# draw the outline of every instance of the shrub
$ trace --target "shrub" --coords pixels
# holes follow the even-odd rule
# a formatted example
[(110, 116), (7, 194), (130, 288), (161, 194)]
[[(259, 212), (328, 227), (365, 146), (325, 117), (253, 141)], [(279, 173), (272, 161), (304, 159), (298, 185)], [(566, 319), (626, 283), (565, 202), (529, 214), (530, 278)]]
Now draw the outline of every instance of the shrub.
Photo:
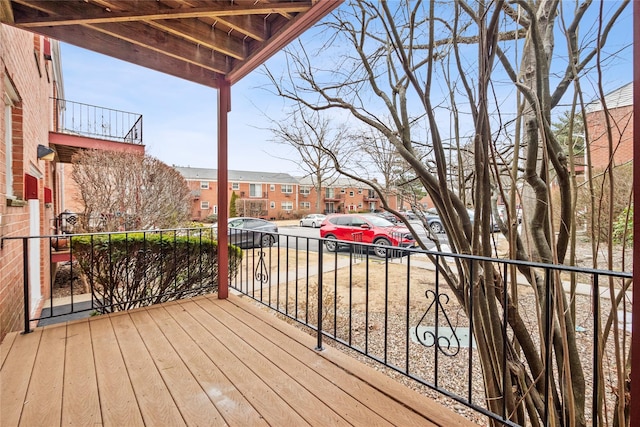
[[(218, 285), (217, 242), (199, 232), (182, 235), (180, 231), (166, 232), (126, 233), (95, 235), (81, 235), (72, 237), (71, 250), (86, 277), (97, 305), (96, 309), (102, 313), (120, 311), (208, 293), (217, 292)], [(243, 254), (239, 248), (229, 245), (229, 278), (235, 277)]]
[(619, 215), (613, 225), (613, 234), (614, 240), (618, 243), (622, 243), (631, 244), (633, 243), (633, 206), (625, 208)]

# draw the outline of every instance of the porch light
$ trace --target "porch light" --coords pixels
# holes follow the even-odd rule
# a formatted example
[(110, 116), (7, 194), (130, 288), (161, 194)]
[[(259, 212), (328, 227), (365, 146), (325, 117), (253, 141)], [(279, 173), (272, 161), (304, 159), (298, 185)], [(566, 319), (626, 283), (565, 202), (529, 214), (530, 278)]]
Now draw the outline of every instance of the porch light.
[(37, 148), (37, 155), (38, 159), (48, 161), (53, 161), (55, 156), (55, 151), (52, 149), (43, 145), (39, 144)]

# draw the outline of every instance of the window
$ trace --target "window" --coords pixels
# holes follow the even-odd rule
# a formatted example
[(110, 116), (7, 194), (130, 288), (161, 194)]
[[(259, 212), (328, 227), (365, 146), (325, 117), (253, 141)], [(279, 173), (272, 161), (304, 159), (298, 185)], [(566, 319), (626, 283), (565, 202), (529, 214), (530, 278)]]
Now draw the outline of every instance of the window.
[(13, 184), (12, 151), (13, 147), (12, 140), (12, 103), (10, 98), (5, 93), (4, 115), (5, 113), (5, 124), (6, 128), (5, 133), (6, 155), (6, 193), (7, 197), (13, 197)]
[(273, 191), (271, 192), (275, 191), (275, 184), (271, 184), (270, 187), (270, 191)]
[(14, 164), (18, 164), (22, 163), (22, 140), (18, 137), (21, 133), (21, 129), (15, 127), (17, 123), (18, 127), (22, 122), (21, 116), (23, 111), (20, 107), (18, 94), (9, 78), (5, 75), (4, 81), (5, 91), (3, 95), (5, 122), (5, 136), (4, 134), (6, 159), (5, 168), (5, 193), (7, 199), (14, 199), (19, 198), (23, 188), (21, 177), (23, 170), (14, 170)]
[(293, 185), (289, 184), (282, 184), (281, 187), (282, 193), (286, 193), (289, 194), (293, 193)]
[(200, 206), (201, 210), (209, 210), (209, 202), (207, 201), (201, 201)]
[(270, 209), (275, 209), (275, 202), (270, 202)]
[(240, 184), (237, 182), (233, 182), (232, 185), (232, 190), (239, 190), (240, 188)]
[(340, 193), (343, 194), (347, 191), (346, 190), (345, 188), (341, 188)]
[(311, 194), (310, 193), (310, 187), (308, 186), (300, 186), (300, 194), (307, 195)]
[(209, 182), (207, 181), (201, 181), (200, 184), (200, 188), (203, 189), (209, 189)]
[(354, 195), (354, 191), (350, 191), (349, 194), (350, 197), (353, 197)]
[(310, 208), (310, 202), (301, 202), (300, 205), (301, 209), (305, 210), (309, 210)]
[(362, 188), (359, 188), (358, 190), (358, 194), (362, 194), (363, 192)]
[(253, 198), (258, 198), (262, 197), (262, 184), (250, 184), (250, 192), (249, 196)]
[(332, 199), (334, 198), (334, 189), (332, 188), (326, 188), (325, 191), (325, 198)]
[(292, 211), (293, 209), (293, 202), (282, 202), (281, 205), (282, 210), (287, 211)]

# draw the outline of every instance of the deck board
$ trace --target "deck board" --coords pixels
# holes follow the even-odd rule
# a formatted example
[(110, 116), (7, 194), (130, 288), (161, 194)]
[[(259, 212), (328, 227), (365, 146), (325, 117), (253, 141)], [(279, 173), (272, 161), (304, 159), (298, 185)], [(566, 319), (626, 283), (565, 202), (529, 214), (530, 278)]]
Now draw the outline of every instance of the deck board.
[(272, 425), (308, 425), (308, 423), (274, 392), (270, 385), (251, 374), (242, 360), (238, 360), (234, 354), (221, 342), (213, 335), (193, 316), (194, 313), (187, 312), (182, 306), (173, 305), (166, 308), (168, 310), (206, 353), (216, 355), (214, 362), (218, 367), (232, 382), (237, 389), (244, 395), (251, 405), (264, 417), (266, 422)]
[(164, 308), (163, 310), (154, 310), (154, 319), (175, 350), (189, 368), (191, 373), (228, 424), (244, 426), (267, 426), (265, 421), (257, 410), (251, 406), (244, 396), (238, 391), (234, 385), (197, 344), (190, 337)]
[(29, 334), (11, 333), (2, 344), (2, 366), (0, 370), (0, 425), (128, 425), (207, 425), (254, 426), (277, 425), (368, 425), (473, 426), (470, 422), (434, 401), (407, 388), (334, 348), (315, 351), (315, 338), (273, 316), (246, 299), (235, 296), (219, 301), (214, 295), (197, 298), (40, 328)]
[[(313, 347), (315, 339), (304, 334), (304, 345), (275, 328), (271, 328), (263, 334), (271, 339), (271, 343), (288, 352), (294, 361), (288, 360), (287, 363), (301, 363), (301, 373), (308, 372), (306, 376), (302, 375), (304, 379), (309, 379), (308, 386), (315, 389), (314, 384), (329, 383), (339, 390), (329, 389), (323, 391), (322, 395), (328, 405), (340, 407), (348, 412), (349, 421), (357, 425), (362, 425), (364, 421), (371, 419), (369, 414), (364, 420), (352, 413), (354, 409), (364, 406), (366, 410), (360, 411), (363, 416), (373, 411), (389, 423), (394, 423), (405, 426), (420, 426), (437, 425), (426, 422), (423, 416), (411, 411), (407, 411), (404, 405), (388, 396), (379, 393), (378, 390), (356, 378), (346, 374), (345, 370), (323, 358), (308, 358), (306, 353)], [(240, 308), (232, 304), (226, 304), (220, 308), (230, 316), (225, 319), (229, 325), (243, 321), (247, 328), (254, 328), (265, 324), (257, 317), (249, 316)], [(349, 405), (340, 405), (340, 402), (348, 403), (352, 401), (355, 406)], [(208, 300), (197, 302), (201, 304), (213, 304)], [(273, 351), (264, 356), (274, 357)], [(311, 359), (313, 363), (303, 364)]]
[(130, 314), (134, 319), (144, 341), (167, 386), (172, 390), (172, 395), (179, 410), (188, 425), (205, 425), (209, 423), (216, 425), (223, 425), (224, 421), (222, 417), (196, 380), (177, 352), (172, 347), (169, 341), (152, 319), (147, 311), (139, 311)]
[(128, 374), (111, 322), (111, 317), (106, 316), (102, 317), (95, 317), (90, 320), (90, 328), (92, 339), (93, 354), (100, 399), (102, 419), (103, 424), (107, 426), (120, 426), (124, 425), (137, 426), (144, 425), (143, 419)]
[(36, 357), (21, 419), (19, 425), (31, 426), (46, 425), (48, 419), (60, 420), (61, 414), (64, 369), (57, 369), (60, 360), (64, 360), (66, 333), (66, 324), (44, 328), (39, 347), (46, 348), (47, 352), (39, 351)]
[[(186, 425), (161, 375), (158, 370), (153, 358), (147, 349), (142, 337), (147, 335), (145, 325), (153, 322), (146, 312), (135, 312), (128, 316), (118, 316), (112, 318), (112, 325), (114, 329), (136, 398), (146, 425), (159, 425), (163, 423), (167, 425)], [(132, 317), (139, 319), (137, 325), (133, 323)], [(137, 327), (141, 329), (139, 334)]]
[(97, 379), (95, 369), (89, 322), (72, 322), (67, 325), (67, 332), (65, 362), (64, 395), (62, 411), (62, 425), (71, 426), (87, 426), (96, 425), (101, 422), (101, 413)]
[(38, 348), (42, 334), (42, 328), (29, 334), (19, 336), (15, 333), (16, 337), (4, 364), (0, 370), (0, 426), (14, 426), (18, 425), (24, 404), (35, 359), (38, 352)]

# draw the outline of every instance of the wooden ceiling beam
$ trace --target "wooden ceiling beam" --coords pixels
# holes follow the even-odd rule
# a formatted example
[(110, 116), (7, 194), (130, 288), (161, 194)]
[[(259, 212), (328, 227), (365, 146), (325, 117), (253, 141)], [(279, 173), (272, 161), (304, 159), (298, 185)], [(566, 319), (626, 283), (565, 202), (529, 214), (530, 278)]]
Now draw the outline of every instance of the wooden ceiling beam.
[(311, 6), (310, 2), (281, 3), (257, 4), (241, 4), (235, 3), (231, 5), (219, 3), (211, 6), (182, 9), (157, 9), (153, 14), (149, 11), (139, 11), (115, 12), (109, 8), (98, 10), (93, 9), (89, 10), (75, 5), (84, 5), (84, 3), (76, 3), (52, 1), (38, 2), (37, 9), (43, 11), (50, 10), (59, 10), (57, 3), (67, 3), (67, 8), (73, 8), (75, 13), (44, 17), (35, 15), (31, 17), (22, 17), (15, 22), (26, 28), (35, 28), (43, 26), (65, 26), (70, 25), (127, 22), (145, 20), (198, 18), (207, 17), (212, 18), (245, 15), (266, 15), (272, 13), (297, 13), (307, 11)]
[(0, 22), (2, 22), (13, 23), (14, 21), (13, 10), (12, 9), (10, 0), (0, 0)]
[(83, 26), (74, 26), (72, 27), (60, 27), (40, 28), (39, 32), (55, 39), (75, 45), (79, 47), (164, 73), (213, 88), (217, 88), (221, 74), (200, 66), (166, 55), (154, 50), (150, 50), (143, 47), (115, 37), (91, 29)]
[[(262, 42), (266, 41), (268, 37), (268, 28), (263, 17), (252, 15), (247, 16), (233, 16), (209, 18), (203, 18), (203, 20), (212, 22), (210, 23), (215, 26), (218, 22), (231, 30), (236, 31), (245, 36), (257, 41)], [(195, 7), (198, 5), (198, 0), (179, 0), (184, 6)], [(173, 1), (172, 3), (177, 3), (177, 1)]]
[(84, 27), (92, 29), (150, 50), (206, 68), (219, 73), (225, 74), (231, 68), (231, 64), (220, 54), (217, 55), (209, 49), (204, 47), (200, 47), (188, 41), (166, 33), (143, 23), (132, 22), (122, 23), (115, 24), (109, 23), (93, 25), (85, 25)]
[(244, 60), (247, 55), (245, 45), (242, 40), (230, 36), (225, 32), (216, 29), (197, 19), (185, 19), (183, 20), (166, 20), (144, 21), (149, 25), (162, 31), (172, 34), (177, 37), (183, 38), (189, 41), (232, 57), (239, 60)]

